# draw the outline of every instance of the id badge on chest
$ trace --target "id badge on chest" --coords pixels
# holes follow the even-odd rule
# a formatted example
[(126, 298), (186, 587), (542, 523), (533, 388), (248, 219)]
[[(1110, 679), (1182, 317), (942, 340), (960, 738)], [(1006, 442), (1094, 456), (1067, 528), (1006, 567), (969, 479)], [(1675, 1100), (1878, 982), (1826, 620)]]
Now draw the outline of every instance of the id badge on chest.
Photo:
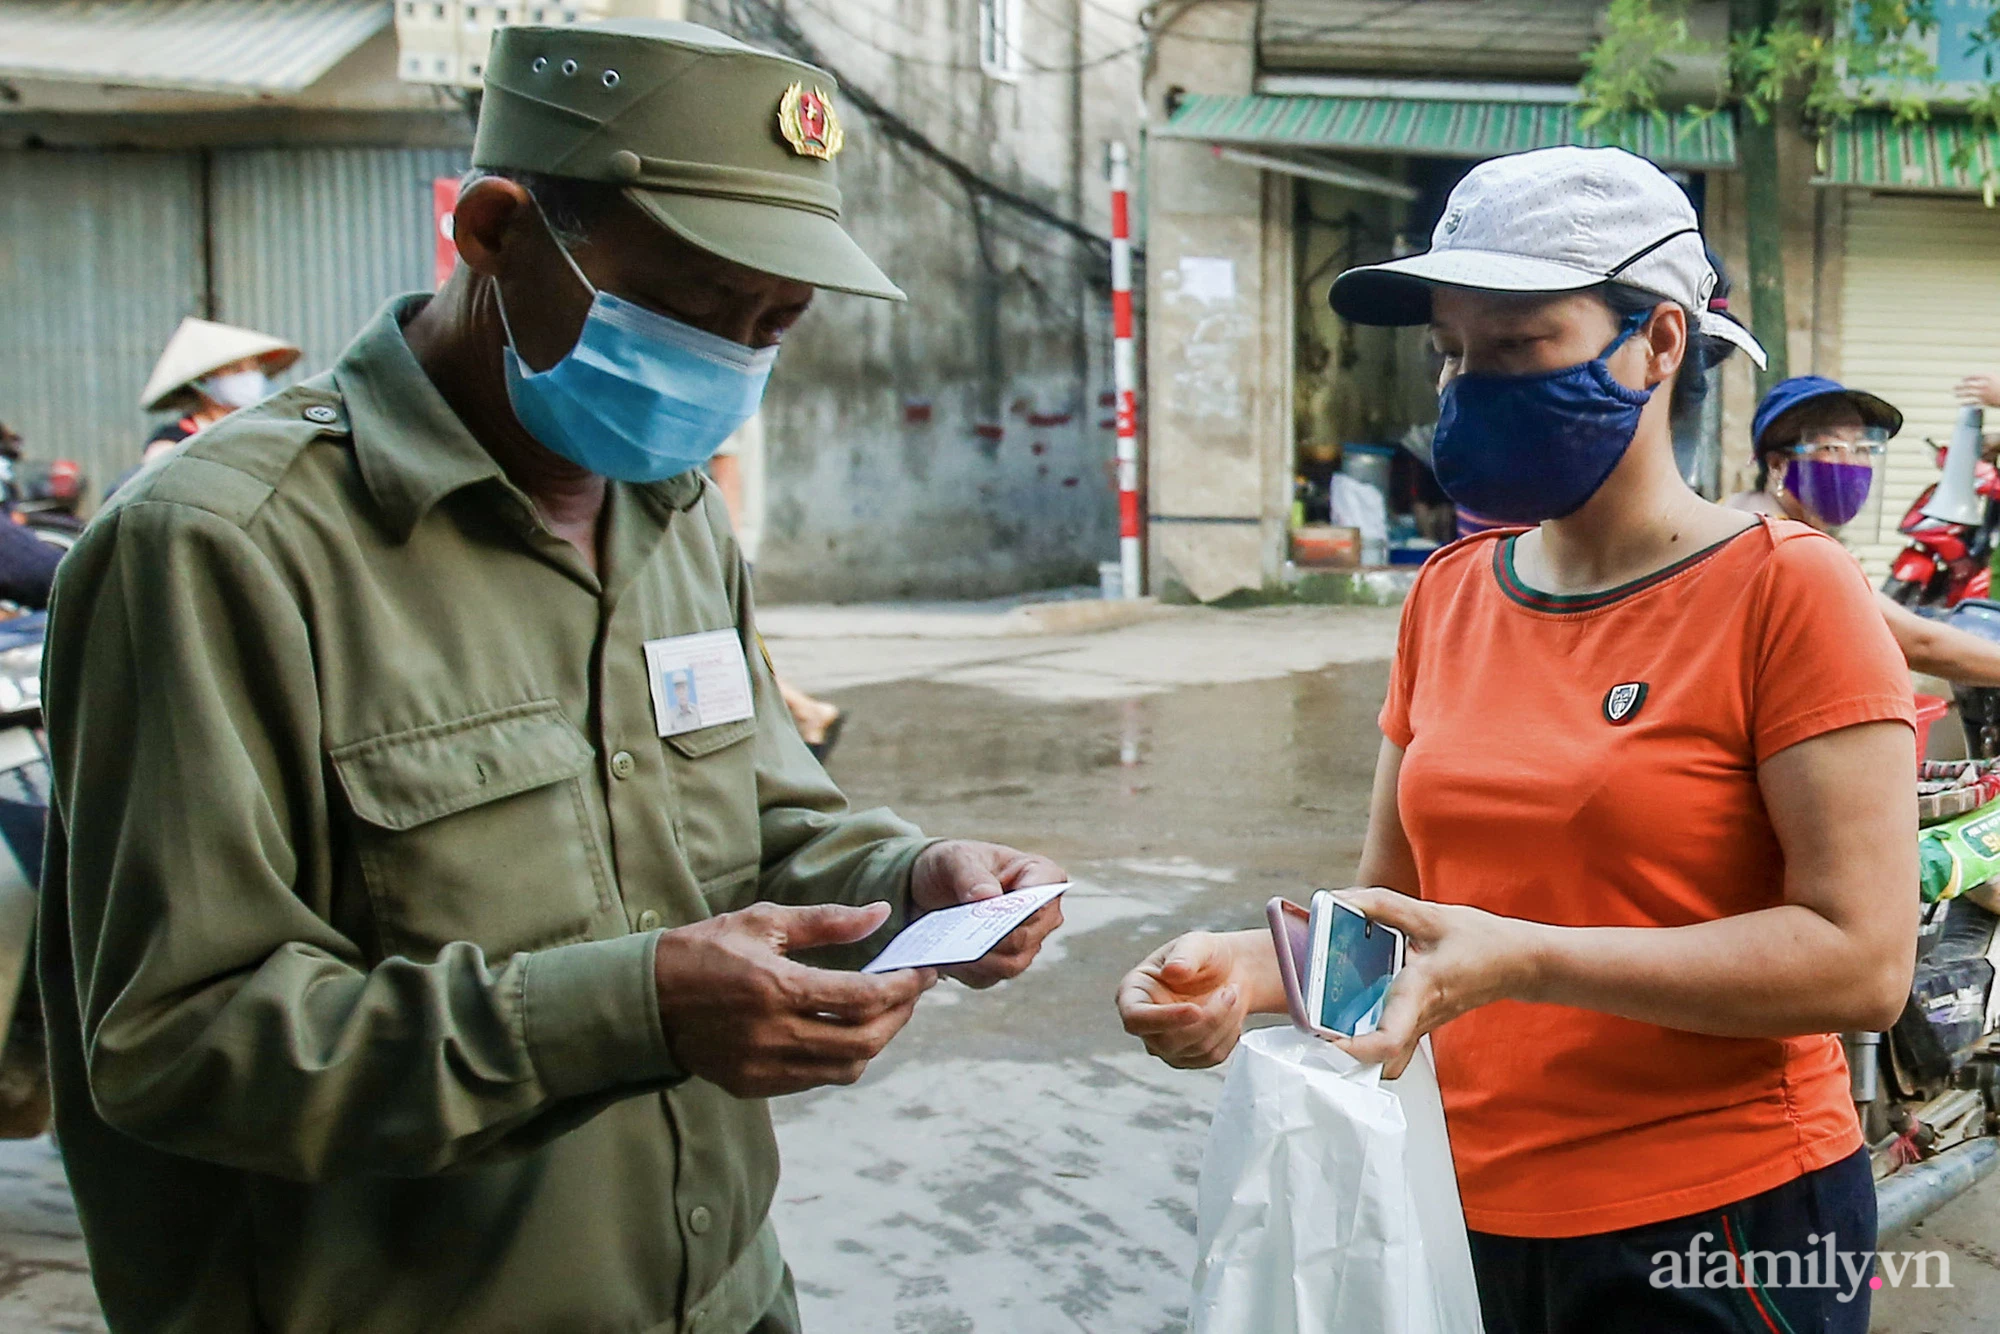
[(719, 630), (648, 641), (644, 646), (658, 735), (662, 738), (749, 718), (754, 713), (754, 698), (741, 641), (734, 630)]

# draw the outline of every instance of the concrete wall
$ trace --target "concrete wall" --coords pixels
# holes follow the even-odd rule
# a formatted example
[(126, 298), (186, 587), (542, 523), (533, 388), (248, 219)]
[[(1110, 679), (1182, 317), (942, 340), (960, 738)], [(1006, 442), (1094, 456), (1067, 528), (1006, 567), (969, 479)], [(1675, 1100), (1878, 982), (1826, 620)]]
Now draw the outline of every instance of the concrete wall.
[[(784, 5), (772, 0), (695, 0), (686, 15), (779, 50), (788, 23), (795, 54), (815, 56), (937, 147), (935, 156), (896, 140), (846, 99), (847, 147), (840, 160), (849, 226), (911, 298), (900, 305), (826, 293), (788, 342), (769, 390), (760, 591), (769, 600), (991, 595), (1096, 579), (1097, 562), (1117, 557), (1111, 410), (1108, 246), (1081, 240), (968, 184), (984, 181), (1098, 237), (1109, 237), (1105, 144), (1138, 141), (1139, 0), (1021, 0), (1023, 67), (1015, 79), (995, 78), (980, 68), (978, 0), (872, 0), (867, 6)], [(385, 31), (288, 104), (247, 109), (241, 99), (37, 83), (0, 114), (0, 145), (174, 149), (281, 143), (464, 144), (470, 125), (445, 93), (397, 81), (394, 37)]]
[[(975, 597), (1096, 579), (1096, 563), (1116, 557), (1116, 507), (1110, 463), (1108, 253), (970, 188), (949, 166), (884, 132), (847, 97), (841, 102), (848, 145), (840, 160), (847, 223), (867, 250), (911, 296), (900, 305), (826, 293), (785, 345), (766, 400), (767, 491), (757, 583), (766, 600)], [(1137, 118), (1136, 0), (1031, 0), (1023, 5), (1025, 69), (1011, 82), (980, 69), (977, 0), (885, 0), (865, 6), (787, 8), (810, 50), (854, 91), (871, 95), (966, 170), (1108, 237), (1105, 144), (1114, 137), (1134, 141)], [(690, 17), (783, 50), (761, 0), (706, 0), (690, 5)]]
[[(1211, 600), (1240, 588), (1256, 588), (1276, 578), (1285, 555), (1283, 514), (1290, 502), (1294, 343), (1292, 180), (1219, 160), (1206, 144), (1151, 138), (1146, 158), (1147, 270), (1146, 382), (1141, 400), (1147, 439), (1150, 583), (1154, 591)], [(1255, 4), (1215, 0), (1187, 11), (1160, 35), (1146, 87), (1148, 120), (1165, 121), (1167, 101), (1178, 92), (1241, 93), (1251, 89)]]

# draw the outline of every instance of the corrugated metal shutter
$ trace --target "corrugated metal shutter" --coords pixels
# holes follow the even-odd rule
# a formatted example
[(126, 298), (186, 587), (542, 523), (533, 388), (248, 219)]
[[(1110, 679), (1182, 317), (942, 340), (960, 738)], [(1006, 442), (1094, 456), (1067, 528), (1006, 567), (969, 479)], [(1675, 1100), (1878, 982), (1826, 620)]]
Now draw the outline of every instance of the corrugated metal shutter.
[(217, 319), (289, 338), (304, 350), (296, 374), (308, 375), (325, 369), (388, 297), (430, 287), (433, 273), (432, 180), (466, 170), (466, 150), (351, 147), (230, 150), (215, 154), (212, 190)]
[(1264, 0), (1258, 14), (1260, 62), (1267, 69), (1352, 71), (1366, 73), (1573, 79), (1582, 74), (1582, 54), (1597, 42), (1598, 0), (1327, 0)]
[[(1895, 526), (1921, 489), (1940, 475), (1924, 438), (1948, 441), (1957, 416), (1951, 388), (1963, 375), (2000, 366), (2000, 334), (1994, 316), (2000, 309), (2000, 217), (1977, 201), (1853, 193), (1848, 195), (1842, 307), (1842, 382), (1882, 395), (1905, 413), (1905, 428), (1889, 446), (1881, 533), (1874, 542), (1852, 544), (1872, 577), (1879, 580), (1901, 544)], [(1989, 423), (2000, 427), (2000, 413), (1989, 412)]]
[(138, 460), (149, 419), (137, 408), (139, 392), (168, 337), (184, 316), (201, 313), (202, 287), (197, 162), (188, 154), (124, 152), (0, 151), (0, 417), (22, 433), (33, 457), (74, 457), (89, 470), (95, 495)]

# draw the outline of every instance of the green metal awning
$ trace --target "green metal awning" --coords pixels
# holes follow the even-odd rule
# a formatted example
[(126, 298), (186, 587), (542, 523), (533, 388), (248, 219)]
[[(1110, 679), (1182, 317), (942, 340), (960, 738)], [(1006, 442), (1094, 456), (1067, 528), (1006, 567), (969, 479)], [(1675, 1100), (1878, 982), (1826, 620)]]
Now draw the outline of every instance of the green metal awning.
[(1635, 114), (1615, 115), (1585, 130), (1580, 123), (1585, 110), (1575, 104), (1355, 96), (1187, 94), (1157, 136), (1225, 144), (1386, 152), (1479, 159), (1548, 146), (1624, 147), (1665, 167), (1702, 170), (1734, 168), (1737, 162), (1734, 121), (1725, 113), (1684, 112), (1658, 117)]
[[(1866, 187), (1881, 190), (1981, 193), (1983, 173), (1992, 171), (2000, 157), (2000, 141), (1993, 135), (1976, 133), (1967, 117), (1940, 114), (1928, 120), (1898, 124), (1891, 112), (1862, 110), (1827, 130), (1818, 146), (1820, 171), (1813, 184)], [(1966, 167), (1953, 164), (1969, 150), (1970, 162)]]

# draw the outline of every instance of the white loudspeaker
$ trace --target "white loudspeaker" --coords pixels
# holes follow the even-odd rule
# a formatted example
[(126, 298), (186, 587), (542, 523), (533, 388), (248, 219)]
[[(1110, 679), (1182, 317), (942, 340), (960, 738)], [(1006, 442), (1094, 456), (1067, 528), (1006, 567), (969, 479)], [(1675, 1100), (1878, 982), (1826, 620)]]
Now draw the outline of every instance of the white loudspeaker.
[(1969, 526), (1980, 524), (1984, 514), (1984, 502), (1976, 491), (1975, 474), (1981, 450), (1984, 408), (1973, 405), (1961, 408), (1957, 424), (1947, 450), (1942, 477), (1930, 499), (1921, 510), (1924, 516), (1945, 522)]

